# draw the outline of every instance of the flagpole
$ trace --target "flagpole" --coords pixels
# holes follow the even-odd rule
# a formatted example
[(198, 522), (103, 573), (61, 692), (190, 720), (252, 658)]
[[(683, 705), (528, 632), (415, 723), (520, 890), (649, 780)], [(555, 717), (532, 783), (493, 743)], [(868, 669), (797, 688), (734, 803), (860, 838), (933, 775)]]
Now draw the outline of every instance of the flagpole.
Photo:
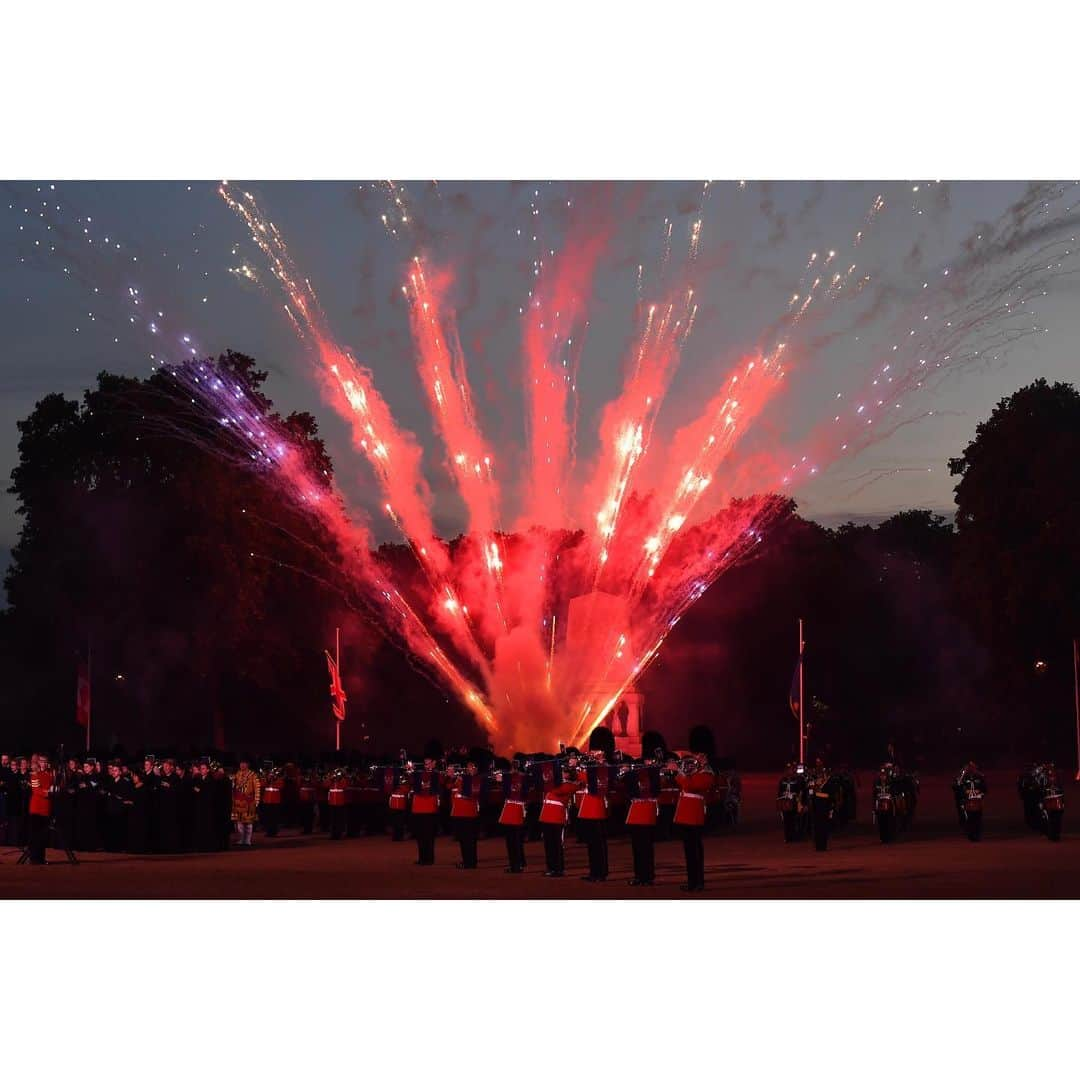
[(803, 619), (799, 618), (799, 760), (800, 764), (805, 764), (805, 720), (804, 697), (804, 652)]
[[(335, 661), (338, 673), (338, 678), (341, 679), (340, 658), (340, 628), (336, 626), (335, 633), (336, 644), (335, 647)], [(335, 748), (338, 753), (341, 749), (341, 727), (342, 719), (335, 717), (336, 737), (336, 744)], [(342, 705), (342, 712), (344, 712), (344, 702)]]
[(1073, 638), (1074, 677), (1074, 697), (1076, 721), (1077, 751), (1077, 765), (1076, 780), (1080, 781), (1080, 638)]
[(92, 648), (90, 639), (88, 637), (87, 650), (87, 677), (88, 699), (86, 719), (86, 739), (85, 750), (89, 755), (91, 738), (92, 706)]

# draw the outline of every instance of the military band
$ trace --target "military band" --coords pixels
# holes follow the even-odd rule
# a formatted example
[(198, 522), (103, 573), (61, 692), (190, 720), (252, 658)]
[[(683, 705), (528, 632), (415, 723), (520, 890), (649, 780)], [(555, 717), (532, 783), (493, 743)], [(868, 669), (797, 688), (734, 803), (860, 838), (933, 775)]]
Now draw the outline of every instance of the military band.
[(232, 773), (207, 757), (188, 762), (148, 755), (137, 763), (66, 758), (54, 769), (42, 758), (0, 757), (0, 843), (29, 848), (31, 859), (42, 857), (42, 844), (84, 852), (169, 854), (251, 848), (257, 825), (269, 839), (290, 825), (307, 835), (318, 830), (336, 841), (364, 833), (400, 842), (408, 835), (417, 843), (417, 866), (434, 866), (439, 832), (457, 840), (459, 870), (477, 870), (480, 837), (501, 836), (505, 843), (507, 874), (527, 871), (526, 846), (532, 837), (543, 841), (545, 877), (560, 878), (566, 875), (568, 835), (584, 846), (589, 868), (583, 879), (598, 884), (609, 880), (609, 835), (625, 831), (630, 841), (633, 886), (648, 887), (656, 882), (655, 844), (666, 837), (665, 811), (684, 848), (687, 891), (704, 889), (704, 834), (709, 806), (718, 801), (720, 788), (708, 754), (671, 755), (663, 745), (650, 747), (651, 756), (634, 761), (616, 753), (610, 740), (599, 737), (583, 752), (569, 747), (557, 755), (519, 753), (501, 761), (482, 750), (445, 756), (435, 747), (414, 764), (406, 753), (355, 767), (306, 768), (264, 760), (258, 770), (243, 756)]

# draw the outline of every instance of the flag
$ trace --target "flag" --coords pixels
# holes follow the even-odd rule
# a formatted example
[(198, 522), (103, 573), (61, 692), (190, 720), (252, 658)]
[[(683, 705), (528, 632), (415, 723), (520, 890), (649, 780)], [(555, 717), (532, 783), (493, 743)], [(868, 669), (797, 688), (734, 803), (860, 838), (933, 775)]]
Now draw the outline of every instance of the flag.
[(803, 659), (800, 654), (795, 667), (789, 693), (789, 705), (793, 714), (796, 719), (800, 719), (800, 676)]
[(76, 717), (78, 725), (88, 729), (90, 723), (91, 701), (91, 690), (89, 664), (85, 659), (80, 658), (78, 663), (77, 676)]
[(330, 678), (330, 693), (333, 714), (336, 719), (343, 722), (345, 718), (345, 710), (346, 696), (341, 682), (338, 664), (327, 650), (325, 654), (327, 660)]

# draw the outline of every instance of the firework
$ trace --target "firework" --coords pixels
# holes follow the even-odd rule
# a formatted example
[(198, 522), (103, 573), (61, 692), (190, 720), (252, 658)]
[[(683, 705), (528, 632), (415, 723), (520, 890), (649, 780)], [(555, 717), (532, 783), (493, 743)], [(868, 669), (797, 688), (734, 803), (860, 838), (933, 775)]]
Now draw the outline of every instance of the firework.
[[(774, 525), (791, 510), (789, 494), (834, 464), (933, 412), (929, 392), (949, 371), (1001, 355), (1022, 338), (1045, 331), (1032, 308), (1076, 261), (1074, 185), (1036, 184), (995, 224), (979, 227), (951, 261), (898, 274), (872, 260), (876, 233), (889, 214), (921, 216), (933, 189), (873, 195), (848, 237), (809, 249), (793, 269), (774, 318), (739, 355), (713, 358), (715, 376), (688, 423), (673, 432), (662, 429), (662, 412), (703, 303), (694, 282), (710, 258), (706, 200), (716, 200), (718, 184), (704, 184), (684, 234), (666, 217), (654, 260), (633, 258), (628, 289), (636, 294), (635, 321), (618, 391), (598, 418), (599, 449), (593, 461), (576, 462), (577, 385), (593, 280), (613, 243), (614, 225), (589, 195), (565, 201), (566, 236), (545, 243), (540, 186), (530, 192), (528, 229), (517, 229), (531, 260), (530, 288), (519, 307), (525, 401), (525, 476), (500, 473), (503, 459), (482, 430), (458, 327), (454, 262), (418, 244), (422, 216), (398, 183), (371, 187), (387, 202), (383, 220), (391, 244), (408, 246), (400, 280), (420, 384), (444, 451), (443, 463), (467, 511), (468, 532), (451, 544), (437, 537), (418, 441), (396, 421), (369, 368), (335, 338), (312, 285), (292, 260), (284, 236), (252, 195), (222, 184), (219, 194), (243, 221), (284, 301), (291, 327), (306, 346), (324, 399), (344, 421), (378, 485), (381, 508), (401, 533), (414, 562), (391, 568), (372, 553), (372, 537), (328, 478), (318, 476), (291, 433), (218, 364), (203, 361), (191, 335), (166, 329), (168, 321), (133, 283), (124, 285), (128, 319), (154, 341), (153, 361), (166, 370), (235, 461), (263, 471), (290, 503), (318, 520), (327, 538), (329, 566), (391, 637), (473, 713), (502, 751), (585, 739), (653, 660), (683, 615), (723, 574), (760, 551)], [(73, 277), (117, 287), (137, 257), (79, 217), (61, 222), (60, 199), (51, 192), (17, 209), (46, 225), (48, 254)], [(806, 414), (805, 434), (784, 441), (762, 422), (807, 367), (822, 378), (816, 359), (838, 339), (864, 344), (867, 352), (855, 369), (843, 372), (830, 407)], [(233, 250), (229, 270), (243, 284), (260, 282), (265, 271)], [(508, 530), (503, 507), (511, 483), (521, 488), (521, 510)], [(865, 472), (855, 482), (873, 483), (896, 469)], [(730, 189), (743, 202), (746, 184)]]

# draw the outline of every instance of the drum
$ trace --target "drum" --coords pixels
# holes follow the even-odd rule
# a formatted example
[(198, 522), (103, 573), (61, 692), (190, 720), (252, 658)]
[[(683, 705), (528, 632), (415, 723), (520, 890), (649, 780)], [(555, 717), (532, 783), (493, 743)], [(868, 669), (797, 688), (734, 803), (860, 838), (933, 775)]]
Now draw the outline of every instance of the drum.
[(429, 794), (414, 794), (412, 801), (412, 814), (437, 814), (439, 806), (439, 800), (437, 795)]
[(521, 827), (525, 826), (526, 810), (526, 804), (520, 801), (512, 800), (506, 800), (499, 815), (498, 824), (510, 827)]
[(607, 801), (605, 797), (597, 794), (591, 794), (586, 792), (579, 804), (578, 816), (579, 820), (605, 820), (607, 816)]
[(328, 791), (328, 804), (333, 807), (344, 807), (347, 803), (347, 794), (346, 789), (338, 787), (331, 787)]
[(568, 814), (566, 805), (558, 799), (545, 798), (542, 804), (539, 817), (539, 821), (543, 824), (558, 825), (565, 826), (568, 822)]
[(704, 827), (706, 815), (705, 808), (705, 799), (703, 795), (687, 792), (682, 792), (677, 802), (673, 821), (675, 825), (694, 827)]
[(630, 804), (626, 820), (626, 826), (656, 826), (658, 818), (658, 800), (649, 798), (632, 798)]
[(303, 803), (311, 803), (317, 801), (317, 788), (311, 785), (304, 785), (299, 788), (299, 801)]
[(475, 818), (479, 816), (479, 805), (478, 801), (475, 797), (458, 794), (454, 794), (451, 804), (451, 818)]
[(275, 786), (268, 786), (263, 789), (262, 796), (262, 801), (268, 805), (280, 805), (282, 801), (282, 788)]
[(402, 792), (394, 792), (389, 797), (389, 807), (390, 811), (403, 811), (407, 810), (408, 802), (407, 794)]

